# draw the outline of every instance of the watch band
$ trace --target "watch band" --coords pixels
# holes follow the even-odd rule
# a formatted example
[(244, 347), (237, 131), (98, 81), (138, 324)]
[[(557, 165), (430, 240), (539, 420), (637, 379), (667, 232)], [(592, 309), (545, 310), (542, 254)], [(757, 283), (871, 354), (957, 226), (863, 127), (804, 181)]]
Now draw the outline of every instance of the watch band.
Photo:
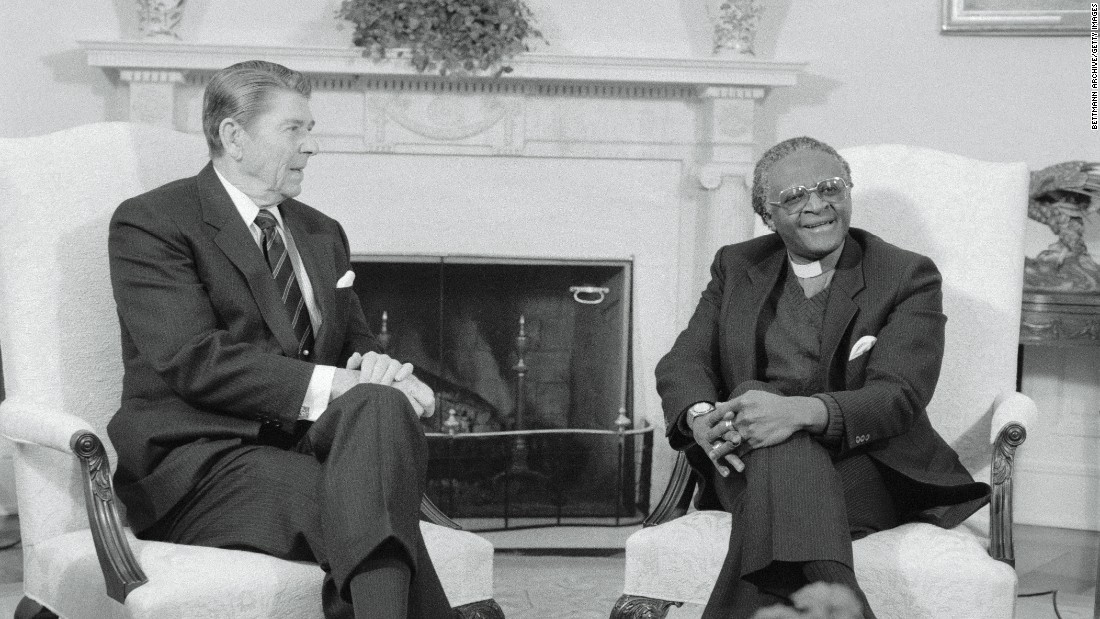
[(689, 417), (689, 421), (693, 421), (700, 416), (705, 415), (717, 409), (714, 404), (710, 402), (697, 402), (688, 408)]

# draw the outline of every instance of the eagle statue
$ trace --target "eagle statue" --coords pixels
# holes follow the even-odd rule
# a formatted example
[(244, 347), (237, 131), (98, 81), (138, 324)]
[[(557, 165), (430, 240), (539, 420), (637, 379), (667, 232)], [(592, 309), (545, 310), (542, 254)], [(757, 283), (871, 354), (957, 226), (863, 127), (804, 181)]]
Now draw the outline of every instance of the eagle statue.
[(1031, 172), (1028, 214), (1029, 218), (1047, 225), (1057, 237), (1057, 241), (1033, 258), (1025, 258), (1025, 289), (1038, 292), (1100, 293), (1100, 268), (1090, 255), (1085, 240), (1086, 219), (1100, 211), (1100, 162), (1068, 161)]

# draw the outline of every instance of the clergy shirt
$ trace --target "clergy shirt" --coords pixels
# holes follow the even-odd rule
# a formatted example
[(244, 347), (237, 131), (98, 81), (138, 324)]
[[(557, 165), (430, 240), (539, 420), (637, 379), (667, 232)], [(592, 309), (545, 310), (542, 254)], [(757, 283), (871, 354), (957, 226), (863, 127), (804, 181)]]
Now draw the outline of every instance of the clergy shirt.
[[(282, 236), (309, 315), (314, 334), (318, 332), (321, 325), (321, 315), (317, 307), (308, 275), (305, 270), (294, 242), (292, 233), (282, 220), (278, 205), (266, 208), (278, 221), (278, 231)], [(336, 367), (332, 366), (315, 365), (307, 391), (299, 412), (299, 418), (314, 421), (326, 410), (331, 394), (331, 389)], [(263, 247), (263, 232), (254, 221), (260, 209), (251, 198), (227, 180), (215, 167), (215, 172), (222, 183), (261, 251)]]
[(820, 260), (809, 263), (797, 263), (788, 253), (788, 259), (794, 273), (797, 277), (806, 298), (811, 298), (829, 286), (844, 246), (843, 242), (838, 248)]

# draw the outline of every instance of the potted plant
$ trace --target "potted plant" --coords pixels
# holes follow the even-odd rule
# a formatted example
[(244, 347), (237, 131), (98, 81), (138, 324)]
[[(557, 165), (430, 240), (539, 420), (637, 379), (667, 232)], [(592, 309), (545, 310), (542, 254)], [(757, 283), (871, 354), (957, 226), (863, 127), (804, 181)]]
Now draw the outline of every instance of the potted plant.
[(337, 15), (355, 25), (353, 43), (364, 49), (364, 55), (377, 59), (386, 58), (387, 51), (394, 50), (399, 58), (407, 54), (417, 71), (437, 70), (441, 75), (473, 73), (491, 71), (498, 76), (513, 70), (504, 63), (520, 52), (528, 50), (528, 40), (536, 38), (545, 40), (535, 27), (532, 13), (523, 0), (343, 0)]

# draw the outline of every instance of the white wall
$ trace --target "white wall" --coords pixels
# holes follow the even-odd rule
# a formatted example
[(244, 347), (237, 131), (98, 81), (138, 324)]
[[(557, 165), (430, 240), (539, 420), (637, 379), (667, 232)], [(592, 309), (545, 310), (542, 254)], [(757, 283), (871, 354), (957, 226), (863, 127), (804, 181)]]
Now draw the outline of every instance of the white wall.
[[(876, 142), (895, 142), (926, 146), (987, 160), (1021, 160), (1036, 168), (1071, 159), (1100, 160), (1100, 132), (1089, 131), (1088, 39), (1084, 37), (998, 37), (944, 36), (939, 33), (939, 1), (846, 3), (838, 0), (768, 0), (758, 43), (759, 57), (808, 62), (807, 71), (797, 87), (775, 91), (765, 103), (761, 144), (808, 133), (840, 147)], [(137, 34), (134, 0), (84, 0), (76, 3), (6, 2), (0, 26), (0, 75), (6, 91), (0, 99), (0, 138), (36, 135), (84, 123), (124, 118), (125, 97), (106, 74), (88, 67), (76, 40), (130, 38)], [(1055, 351), (1025, 356), (1025, 391), (1032, 390), (1047, 417), (1021, 455), (1021, 463), (1062, 484), (1056, 491), (1092, 488), (1071, 519), (1052, 514), (1039, 503), (1023, 499), (1020, 521), (1099, 528), (1100, 522), (1080, 515), (1096, 503), (1097, 458), (1093, 455), (1100, 431), (1096, 402), (1100, 401), (1100, 365), (1088, 351)], [(634, 56), (688, 56), (708, 53), (709, 34), (702, 0), (529, 0), (551, 45), (539, 47), (548, 52)], [(186, 41), (267, 44), (348, 45), (352, 33), (333, 18), (339, 0), (312, 3), (287, 0), (189, 0), (180, 33)], [(1030, 228), (1030, 256), (1054, 238), (1037, 223)], [(1067, 422), (1079, 436), (1067, 446), (1062, 440)], [(1025, 477), (1019, 487), (1038, 486), (1040, 477)], [(1099, 230), (1091, 240), (1094, 255), (1100, 256)]]
[[(1034, 168), (1073, 158), (1098, 159), (1100, 132), (1088, 131), (1088, 37), (980, 37), (940, 35), (938, 2), (853, 3), (836, 0), (769, 0), (761, 27), (758, 56), (810, 63), (798, 87), (775, 92), (766, 104), (770, 127), (760, 141), (767, 142), (808, 133), (841, 147), (885, 141), (923, 145), (990, 160), (1024, 160)], [(0, 21), (1, 75), (6, 86), (0, 123), (0, 137), (34, 135), (120, 115), (111, 79), (87, 66), (75, 40), (132, 38), (137, 30), (133, 0), (83, 0), (79, 3), (5, 2), (5, 19)], [(686, 56), (706, 53), (708, 46), (703, 0), (530, 0), (550, 45), (538, 47), (547, 52), (636, 56)], [(179, 32), (187, 41), (268, 44), (346, 45), (352, 32), (333, 17), (339, 0), (311, 3), (288, 0), (190, 0)]]

